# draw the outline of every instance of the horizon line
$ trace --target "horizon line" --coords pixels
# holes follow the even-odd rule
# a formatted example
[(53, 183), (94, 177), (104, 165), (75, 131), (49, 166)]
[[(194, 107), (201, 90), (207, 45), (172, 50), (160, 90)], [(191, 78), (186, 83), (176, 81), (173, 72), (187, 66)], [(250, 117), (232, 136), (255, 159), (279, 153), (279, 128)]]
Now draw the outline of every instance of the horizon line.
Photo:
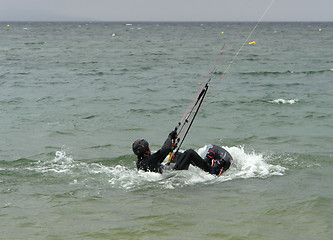
[[(99, 23), (106, 23), (110, 22), (119, 23), (132, 23), (130, 22), (137, 23), (224, 23), (222, 22), (231, 23), (249, 23), (258, 22), (254, 20), (218, 20), (214, 21), (210, 20), (200, 20), (202, 21), (194, 20), (0, 20), (1, 23), (8, 22), (46, 22), (50, 23), (55, 22), (65, 22), (76, 23), (74, 22), (81, 23), (79, 22), (92, 23), (94, 22)], [(263, 20), (262, 23), (320, 23), (318, 22), (325, 23), (329, 23), (333, 22), (333, 20)]]

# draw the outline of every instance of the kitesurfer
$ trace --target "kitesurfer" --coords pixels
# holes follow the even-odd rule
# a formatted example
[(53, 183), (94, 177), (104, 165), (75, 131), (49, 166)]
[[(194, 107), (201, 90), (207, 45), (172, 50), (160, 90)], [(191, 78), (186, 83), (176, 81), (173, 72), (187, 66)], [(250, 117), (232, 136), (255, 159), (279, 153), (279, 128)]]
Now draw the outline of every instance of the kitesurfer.
[[(222, 148), (218, 146), (213, 145), (208, 151), (204, 159), (196, 152), (192, 149), (189, 149), (182, 153), (178, 152), (172, 162), (171, 168), (175, 170), (187, 170), (190, 164), (194, 165), (211, 174), (214, 174), (219, 176), (230, 167), (233, 159), (229, 152)], [(169, 153), (172, 152), (172, 140), (177, 139), (177, 131), (172, 131), (160, 149), (156, 152), (152, 154), (150, 148), (149, 143), (143, 139), (139, 139), (134, 142), (132, 146), (132, 150), (137, 157), (136, 165), (138, 170), (153, 172), (162, 173), (166, 166), (162, 164), (162, 163)]]

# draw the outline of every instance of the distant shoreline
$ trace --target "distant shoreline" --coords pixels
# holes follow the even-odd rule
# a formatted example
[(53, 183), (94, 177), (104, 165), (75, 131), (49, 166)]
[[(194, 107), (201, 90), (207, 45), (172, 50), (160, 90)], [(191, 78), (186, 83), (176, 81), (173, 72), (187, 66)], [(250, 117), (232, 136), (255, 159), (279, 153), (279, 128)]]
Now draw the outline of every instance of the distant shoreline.
[[(48, 20), (37, 20), (33, 21), (29, 20), (0, 20), (0, 23), (7, 23), (5, 24), (12, 23), (122, 23), (126, 24), (131, 23), (169, 23), (167, 24), (174, 23), (225, 23), (254, 23), (258, 21), (90, 21), (86, 20), (69, 21), (66, 20), (62, 21), (56, 20), (58, 21)], [(333, 23), (333, 21), (261, 21), (261, 23)]]

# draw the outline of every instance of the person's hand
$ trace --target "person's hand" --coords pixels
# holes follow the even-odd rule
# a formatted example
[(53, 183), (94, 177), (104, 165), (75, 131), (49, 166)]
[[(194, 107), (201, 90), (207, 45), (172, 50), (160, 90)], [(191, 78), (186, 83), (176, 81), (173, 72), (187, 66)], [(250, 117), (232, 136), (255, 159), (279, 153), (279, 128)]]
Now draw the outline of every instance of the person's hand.
[(173, 130), (175, 131), (172, 131), (169, 135), (172, 140), (176, 140), (178, 138), (177, 131)]

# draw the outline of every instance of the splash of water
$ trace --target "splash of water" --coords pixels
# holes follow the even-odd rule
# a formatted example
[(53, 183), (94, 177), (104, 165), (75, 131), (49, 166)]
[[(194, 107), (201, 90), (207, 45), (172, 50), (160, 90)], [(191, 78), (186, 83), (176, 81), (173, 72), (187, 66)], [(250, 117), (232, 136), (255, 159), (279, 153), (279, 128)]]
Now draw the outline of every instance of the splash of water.
[[(61, 178), (65, 174), (71, 183), (68, 184), (77, 184), (79, 180), (86, 183), (90, 181), (98, 182), (104, 185), (126, 190), (135, 190), (155, 188), (173, 189), (200, 184), (211, 184), (224, 182), (242, 178), (266, 178), (275, 175), (282, 175), (286, 169), (281, 166), (268, 163), (271, 158), (262, 156), (262, 154), (254, 152), (248, 153), (244, 150), (244, 147), (223, 147), (233, 156), (234, 160), (229, 170), (219, 177), (209, 174), (194, 166), (190, 166), (188, 170), (178, 171), (167, 171), (162, 174), (150, 172), (137, 171), (135, 167), (127, 167), (119, 164), (112, 166), (105, 166), (101, 163), (90, 163), (79, 161), (75, 161), (72, 156), (67, 156), (65, 151), (56, 151), (54, 159), (44, 162), (40, 162), (32, 168), (40, 173), (47, 174), (51, 173), (57, 175)], [(207, 145), (197, 150), (200, 156), (204, 157), (211, 145)]]
[(283, 175), (286, 168), (278, 165), (268, 164), (269, 157), (264, 157), (262, 154), (254, 152), (248, 153), (245, 152), (244, 147), (233, 147), (229, 148), (225, 147), (231, 154), (234, 158), (233, 166), (230, 170), (229, 174), (232, 179), (237, 178), (249, 178), (256, 177), (263, 178), (275, 175)]
[(276, 99), (268, 102), (271, 102), (269, 103), (282, 104), (294, 104), (298, 102), (299, 101), (296, 97), (296, 99), (284, 100), (286, 99)]

